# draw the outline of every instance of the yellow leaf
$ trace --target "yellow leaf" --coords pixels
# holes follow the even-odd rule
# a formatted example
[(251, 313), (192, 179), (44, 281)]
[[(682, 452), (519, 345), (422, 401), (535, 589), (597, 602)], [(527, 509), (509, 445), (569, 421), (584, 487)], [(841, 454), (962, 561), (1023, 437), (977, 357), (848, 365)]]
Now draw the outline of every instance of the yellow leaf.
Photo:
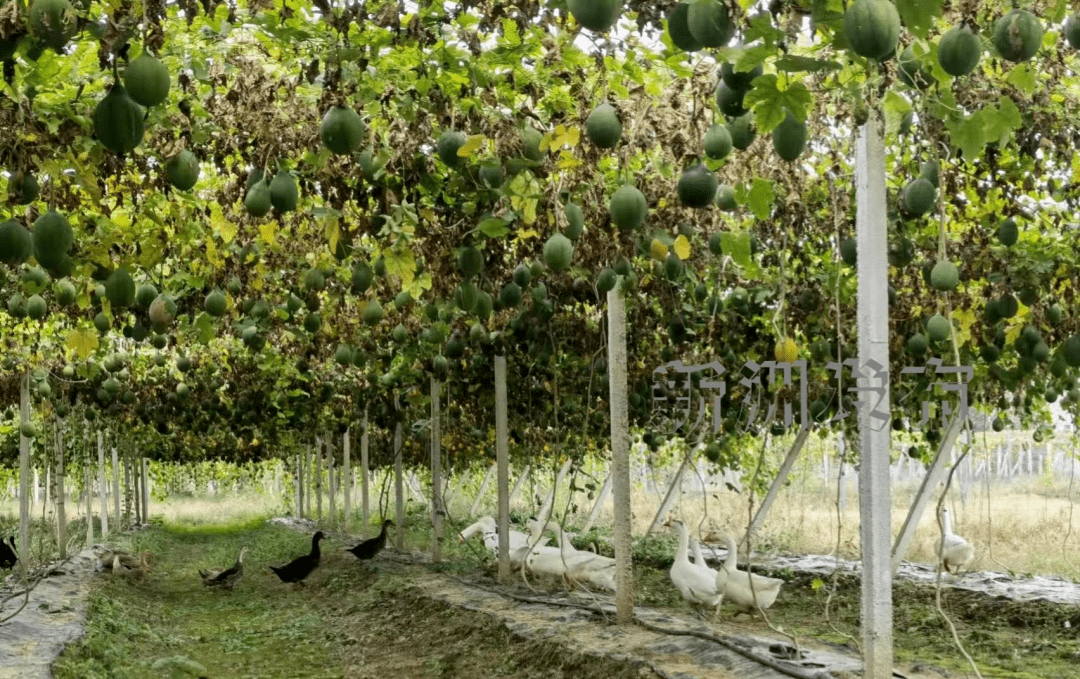
[(235, 237), (237, 232), (237, 226), (228, 221), (224, 216), (220, 205), (216, 203), (211, 203), (211, 209), (210, 224), (212, 232), (220, 237), (225, 244), (230, 244)]
[(332, 220), (327, 225), (326, 230), (329, 243), (330, 252), (336, 252), (337, 247), (340, 236), (340, 228), (337, 220)]
[(540, 235), (535, 231), (531, 229), (522, 229), (517, 232), (516, 236), (517, 240), (521, 241), (526, 240), (532, 238), (536, 238)]
[(261, 290), (265, 287), (265, 268), (262, 260), (260, 259), (256, 266), (256, 271), (258, 275), (255, 277), (251, 284), (254, 289)]
[(685, 236), (680, 234), (676, 239), (674, 243), (674, 250), (679, 259), (684, 261), (689, 258), (691, 251), (691, 247), (689, 241)]
[(125, 210), (118, 210), (112, 214), (111, 219), (116, 226), (122, 229), (131, 226), (132, 222), (130, 217)]
[(223, 264), (223, 260), (213, 239), (206, 239), (204, 242), (207, 261), (215, 268), (220, 268)]
[(470, 157), (478, 151), (485, 140), (485, 136), (481, 134), (479, 135), (471, 135), (463, 146), (458, 149), (457, 154), (460, 157)]
[(971, 334), (970, 329), (976, 319), (974, 312), (970, 310), (964, 310), (962, 309), (953, 311), (953, 317), (958, 322), (959, 326), (957, 341), (962, 345), (971, 339)]
[(547, 153), (552, 145), (552, 133), (547, 133), (543, 135), (541, 142), (539, 146), (539, 150), (543, 153)]
[(277, 222), (273, 220), (271, 220), (259, 225), (260, 236), (266, 247), (271, 248), (276, 245), (276, 239), (279, 228)]
[(561, 152), (557, 165), (559, 169), (566, 170), (572, 170), (577, 168), (582, 164), (580, 160), (576, 159), (571, 152), (565, 150)]
[(525, 224), (531, 225), (536, 222), (538, 201), (530, 197), (529, 199), (525, 200), (523, 205), (524, 211), (522, 217)]
[(666, 258), (668, 251), (667, 246), (657, 239), (653, 238), (650, 244), (650, 254), (655, 260), (662, 261)]
[(81, 360), (85, 360), (98, 348), (99, 342), (97, 333), (86, 326), (74, 329), (68, 334), (66, 341), (67, 348), (75, 352), (76, 356)]

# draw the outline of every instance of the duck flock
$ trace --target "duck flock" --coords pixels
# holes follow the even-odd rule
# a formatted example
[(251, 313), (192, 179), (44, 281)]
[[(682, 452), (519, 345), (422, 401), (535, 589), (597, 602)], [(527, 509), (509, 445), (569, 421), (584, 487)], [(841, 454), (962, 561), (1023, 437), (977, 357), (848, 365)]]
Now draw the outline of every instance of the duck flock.
[[(678, 531), (679, 541), (676, 555), (669, 573), (672, 583), (686, 601), (704, 611), (711, 610), (715, 619), (723, 602), (727, 601), (735, 606), (737, 615), (744, 613), (753, 616), (756, 611), (770, 608), (777, 599), (784, 580), (752, 573), (738, 568), (738, 552), (735, 538), (729, 534), (722, 536), (728, 553), (717, 570), (705, 563), (698, 540), (691, 540), (687, 527), (682, 520), (670, 519), (664, 526)], [(529, 533), (509, 530), (509, 562), (514, 569), (540, 576), (556, 576), (570, 586), (591, 585), (610, 591), (615, 591), (615, 560), (609, 557), (575, 549), (559, 525), (551, 521), (543, 523), (531, 518), (526, 525)], [(948, 509), (942, 511), (943, 532), (937, 548), (938, 558), (947, 572), (957, 572), (973, 560), (975, 549), (966, 541), (952, 532)], [(487, 515), (459, 533), (462, 542), (479, 533), (485, 545), (493, 554), (498, 555), (498, 535), (496, 521)], [(554, 533), (557, 546), (548, 546), (549, 539), (542, 536), (546, 530)]]
[[(698, 540), (692, 540), (684, 521), (671, 519), (663, 525), (678, 532), (678, 548), (669, 573), (672, 583), (685, 600), (702, 611), (712, 611), (714, 619), (725, 601), (735, 605), (736, 615), (770, 608), (777, 600), (783, 580), (738, 569), (736, 540), (729, 534), (722, 536), (728, 553), (716, 570), (705, 563)], [(526, 523), (527, 532), (509, 530), (509, 560), (512, 568), (535, 575), (559, 578), (568, 587), (594, 587), (612, 592), (616, 590), (614, 558), (576, 549), (557, 522), (531, 519)], [(944, 508), (941, 512), (942, 534), (935, 550), (942, 566), (949, 573), (957, 573), (974, 559), (974, 549), (965, 539), (953, 533), (949, 512)], [(318, 530), (312, 537), (310, 551), (281, 566), (268, 566), (282, 582), (302, 584), (318, 566), (321, 558), (320, 543), (326, 536)], [(101, 567), (123, 577), (142, 578), (149, 569), (149, 552), (133, 555), (108, 550), (101, 558)], [(231, 590), (243, 579), (245, 554), (249, 548), (243, 546), (234, 565), (198, 571), (204, 585), (210, 588)], [(463, 542), (479, 534), (487, 549), (498, 556), (498, 532), (495, 518), (486, 515), (460, 532), (459, 537)], [(361, 560), (370, 560), (385, 548), (389, 528), (395, 524), (388, 519), (383, 522), (379, 535), (346, 550)], [(12, 569), (18, 560), (14, 535), (6, 539), (0, 537), (0, 569)], [(553, 532), (556, 545), (550, 546), (544, 532)]]

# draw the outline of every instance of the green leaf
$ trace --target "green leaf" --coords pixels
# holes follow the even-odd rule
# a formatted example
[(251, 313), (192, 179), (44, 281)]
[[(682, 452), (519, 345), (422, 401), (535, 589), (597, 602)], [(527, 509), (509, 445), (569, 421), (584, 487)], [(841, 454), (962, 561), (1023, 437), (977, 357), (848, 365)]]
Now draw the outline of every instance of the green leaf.
[(883, 104), (886, 124), (886, 134), (889, 138), (895, 136), (903, 119), (912, 109), (910, 102), (902, 96), (890, 89), (886, 93)]
[(391, 248), (387, 247), (382, 252), (387, 274), (400, 277), (403, 288), (408, 288), (414, 280), (416, 268), (415, 261), (412, 250), (406, 247), (398, 248)]
[(202, 344), (208, 344), (216, 336), (217, 330), (213, 318), (205, 312), (201, 312), (196, 319), (194, 324), (197, 334), (198, 341)]
[(1027, 63), (1022, 63), (1014, 66), (1010, 71), (1007, 80), (1007, 82), (1015, 87), (1026, 95), (1031, 96), (1039, 86), (1034, 74)]
[(983, 121), (980, 115), (977, 113), (968, 118), (950, 118), (946, 120), (946, 126), (950, 133), (953, 145), (961, 150), (965, 161), (972, 162), (979, 157), (986, 142)]
[(764, 220), (770, 217), (775, 196), (773, 182), (759, 178), (754, 178), (753, 183), (748, 196), (748, 201), (751, 209), (758, 219)]
[(842, 66), (839, 62), (832, 60), (824, 60), (789, 54), (775, 61), (775, 65), (778, 71), (795, 72), (815, 72), (836, 70), (840, 70)]
[(483, 234), (489, 238), (497, 239), (506, 236), (509, 232), (509, 222), (503, 219), (496, 217), (490, 217), (480, 222), (478, 228)]
[(735, 263), (743, 269), (744, 276), (748, 278), (756, 277), (759, 270), (751, 255), (750, 240), (750, 232), (737, 233), (727, 232), (721, 232), (721, 245), (724, 253), (732, 258)]
[(920, 38), (926, 38), (935, 18), (941, 16), (942, 6), (942, 0), (896, 0), (896, 7), (904, 26), (915, 35)]

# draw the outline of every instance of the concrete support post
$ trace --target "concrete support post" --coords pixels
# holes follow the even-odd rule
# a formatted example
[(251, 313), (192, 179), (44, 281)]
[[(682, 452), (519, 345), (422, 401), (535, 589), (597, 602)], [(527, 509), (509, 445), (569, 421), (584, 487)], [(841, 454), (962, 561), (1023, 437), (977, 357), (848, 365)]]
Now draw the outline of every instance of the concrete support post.
[(361, 469), (361, 504), (363, 532), (367, 530), (369, 523), (369, 461), (368, 457), (369, 447), (369, 423), (367, 410), (365, 408), (363, 424), (363, 430), (361, 436), (361, 457), (360, 461)]
[(343, 438), (343, 479), (341, 484), (343, 492), (344, 529), (347, 533), (350, 528), (351, 506), (352, 477), (351, 462), (351, 428), (346, 428)]
[(878, 107), (858, 132), (856, 155), (857, 309), (860, 366), (858, 384), (864, 390), (858, 410), (860, 441), (859, 495), (862, 566), (861, 621), (865, 679), (891, 679), (893, 671), (892, 576), (890, 557), (891, 541), (889, 455), (890, 450), (889, 333), (887, 213), (888, 197), (886, 189), (882, 116)]
[(510, 502), (508, 456), (508, 421), (506, 367), (506, 356), (495, 356), (494, 368), (495, 372), (496, 440), (497, 492), (498, 549), (499, 571), (499, 581), (505, 583), (509, 582), (511, 575), (509, 556), (509, 510)]
[[(19, 544), (18, 549), (21, 584), (25, 586), (27, 582), (29, 552), (30, 492), (29, 486), (30, 480), (30, 439), (22, 435), (20, 430), (19, 441), (20, 466), (19, 483)], [(20, 384), (20, 423), (30, 422), (31, 417), (31, 408), (29, 392), (29, 371), (23, 374)]]
[(443, 510), (443, 493), (440, 436), (441, 438), (440, 419), (441, 410), (440, 395), (440, 383), (433, 375), (430, 380), (431, 416), (430, 426), (432, 489), (432, 499), (431, 506), (433, 531), (432, 542), (432, 558), (434, 563), (438, 563), (441, 558), (442, 526)]
[(614, 503), (614, 541), (616, 564), (616, 619), (619, 624), (628, 625), (633, 623), (634, 586), (632, 564), (632, 530), (630, 464), (629, 458), (630, 446), (627, 377), (626, 309), (622, 291), (621, 278), (615, 288), (607, 293), (608, 313), (608, 360), (612, 463), (611, 472), (613, 479)]
[(101, 523), (101, 532), (103, 537), (109, 533), (109, 528), (107, 504), (107, 488), (105, 466), (105, 460), (103, 440), (103, 432), (99, 429), (97, 433), (98, 475), (98, 488), (100, 501)]

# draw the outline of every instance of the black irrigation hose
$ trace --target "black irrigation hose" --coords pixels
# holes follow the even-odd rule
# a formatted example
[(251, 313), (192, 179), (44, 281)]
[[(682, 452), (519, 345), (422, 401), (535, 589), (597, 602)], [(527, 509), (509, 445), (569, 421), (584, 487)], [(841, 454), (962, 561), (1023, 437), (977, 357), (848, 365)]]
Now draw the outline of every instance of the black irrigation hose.
[[(796, 679), (836, 679), (826, 670), (810, 673), (757, 654), (725, 639), (709, 633), (692, 630), (677, 630), (658, 626), (647, 622), (635, 615), (633, 621), (644, 628), (657, 633), (678, 636), (691, 636), (716, 643), (754, 662)], [(518, 595), (476, 583), (469, 582), (461, 578), (450, 576), (456, 581), (467, 586), (479, 588), (519, 602), (567, 607), (585, 610), (598, 615), (607, 616), (608, 612), (598, 607), (570, 602), (562, 602)]]

